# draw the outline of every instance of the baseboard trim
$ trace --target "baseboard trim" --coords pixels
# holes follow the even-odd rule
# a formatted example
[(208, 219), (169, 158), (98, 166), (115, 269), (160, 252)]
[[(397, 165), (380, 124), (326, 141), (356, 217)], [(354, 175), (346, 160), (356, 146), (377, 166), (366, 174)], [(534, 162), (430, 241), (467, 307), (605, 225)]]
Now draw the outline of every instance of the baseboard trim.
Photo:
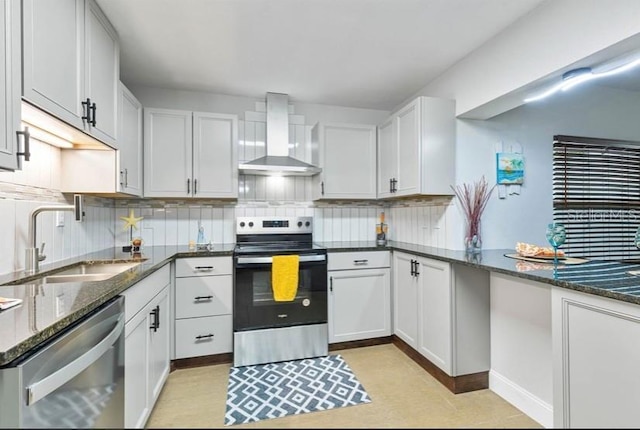
[(454, 394), (458, 394), (473, 391), (489, 388), (489, 371), (453, 377), (448, 375), (442, 370), (426, 358), (397, 336), (393, 334), (392, 339), (392, 343), (419, 365)]
[(171, 363), (170, 370), (171, 372), (175, 370), (180, 369), (204, 366), (209, 365), (233, 363), (233, 353), (224, 353), (222, 354), (218, 354), (185, 358), (172, 360)]
[(341, 342), (337, 343), (329, 344), (329, 351), (336, 351), (346, 349), (372, 346), (392, 343), (392, 336), (385, 336), (387, 337), (374, 338), (352, 341)]
[(489, 371), (489, 388), (498, 395), (546, 428), (553, 428), (553, 407), (539, 398), (507, 378), (493, 370)]

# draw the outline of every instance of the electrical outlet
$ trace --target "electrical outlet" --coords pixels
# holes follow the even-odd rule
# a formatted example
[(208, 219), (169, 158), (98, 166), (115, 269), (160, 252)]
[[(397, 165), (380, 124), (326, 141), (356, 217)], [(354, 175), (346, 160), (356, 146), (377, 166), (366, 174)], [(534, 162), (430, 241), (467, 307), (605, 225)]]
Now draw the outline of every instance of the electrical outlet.
[(56, 226), (59, 227), (64, 227), (65, 223), (65, 219), (64, 212), (62, 211), (56, 211)]
[(58, 295), (57, 294), (55, 304), (56, 302), (56, 317), (61, 317), (65, 312), (65, 306), (64, 293), (62, 293)]

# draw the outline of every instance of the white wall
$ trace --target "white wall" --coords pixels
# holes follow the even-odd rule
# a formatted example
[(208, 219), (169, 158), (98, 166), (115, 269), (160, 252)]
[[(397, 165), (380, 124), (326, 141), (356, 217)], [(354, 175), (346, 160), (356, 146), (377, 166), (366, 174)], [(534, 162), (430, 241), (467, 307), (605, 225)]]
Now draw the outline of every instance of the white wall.
[[(488, 120), (458, 120), (457, 129), (456, 168), (458, 184), (476, 181), (484, 174), (490, 184), (496, 181), (495, 143), (501, 141), (505, 143), (519, 142), (522, 146), (525, 160), (525, 178), (520, 195), (510, 195), (503, 199), (498, 199), (497, 190), (493, 193), (482, 220), (483, 248), (513, 248), (516, 242), (520, 241), (545, 245), (546, 239), (544, 234), (547, 223), (552, 222), (552, 137), (558, 134), (640, 141), (640, 122), (637, 117), (640, 106), (640, 94), (612, 89), (587, 83), (568, 92), (534, 104), (525, 105)], [(457, 207), (452, 207), (451, 219), (457, 219), (458, 227), (449, 246), (455, 249), (462, 249), (463, 228)]]
[(424, 95), (455, 99), (457, 115), (483, 119), (502, 113), (521, 104), (522, 96), (513, 98), (508, 95), (529, 86), (534, 82), (550, 77), (559, 78), (562, 72), (580, 65), (593, 66), (629, 50), (640, 50), (640, 3), (636, 0), (548, 0), (449, 69), (438, 78), (427, 84), (414, 95)]
[[(144, 107), (176, 109), (213, 112), (220, 113), (236, 114), (243, 120), (245, 111), (255, 111), (255, 102), (264, 102), (265, 99), (258, 99), (202, 92), (173, 90), (135, 85), (128, 86)], [(295, 101), (295, 94), (289, 94), (289, 103), (294, 105), (296, 114), (300, 114), (306, 116), (306, 124), (313, 125), (317, 122), (338, 122), (376, 124), (380, 123), (389, 115), (390, 111), (312, 104), (299, 103)]]
[(551, 285), (530, 281), (492, 272), (490, 276), (490, 327), (491, 349), (491, 368), (489, 376), (489, 388), (547, 428), (553, 427), (553, 377), (551, 315)]

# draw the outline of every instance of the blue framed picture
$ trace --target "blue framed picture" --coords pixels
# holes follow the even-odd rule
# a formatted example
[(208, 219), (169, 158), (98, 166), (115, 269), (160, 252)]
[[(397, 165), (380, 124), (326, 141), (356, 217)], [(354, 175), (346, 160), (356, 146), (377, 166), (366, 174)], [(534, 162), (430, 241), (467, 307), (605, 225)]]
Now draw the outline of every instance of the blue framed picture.
[(509, 185), (510, 184), (523, 184), (524, 180), (524, 156), (520, 153), (496, 153), (497, 167), (497, 184)]

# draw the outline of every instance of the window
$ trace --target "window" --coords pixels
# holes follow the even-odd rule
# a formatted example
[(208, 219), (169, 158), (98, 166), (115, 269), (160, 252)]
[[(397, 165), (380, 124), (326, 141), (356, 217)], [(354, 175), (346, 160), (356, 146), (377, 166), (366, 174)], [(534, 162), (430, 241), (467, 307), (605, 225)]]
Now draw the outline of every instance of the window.
[(634, 245), (635, 232), (640, 225), (640, 142), (611, 140), (592, 138), (554, 135), (553, 154), (553, 205), (554, 221), (565, 225), (567, 232), (567, 240), (563, 248), (567, 254), (609, 260), (617, 260), (633, 258), (640, 258), (640, 252)]

